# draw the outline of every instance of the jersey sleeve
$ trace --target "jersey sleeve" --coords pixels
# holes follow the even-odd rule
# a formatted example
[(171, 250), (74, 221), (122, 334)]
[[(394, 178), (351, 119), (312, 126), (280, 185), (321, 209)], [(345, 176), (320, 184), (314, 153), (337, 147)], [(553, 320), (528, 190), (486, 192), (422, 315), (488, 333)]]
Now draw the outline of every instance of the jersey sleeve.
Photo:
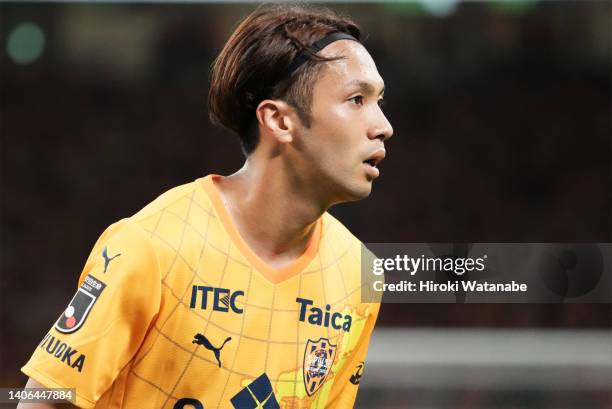
[(360, 382), (365, 370), (366, 358), (371, 336), (375, 325), (380, 307), (380, 304), (369, 304), (370, 313), (365, 318), (366, 322), (355, 347), (350, 357), (337, 374), (330, 395), (332, 400), (327, 403), (326, 409), (352, 409), (354, 406)]
[(108, 228), (97, 241), (80, 276), (78, 289), (66, 308), (40, 343), (29, 360), (21, 370), (47, 388), (76, 388), (76, 405), (85, 408), (92, 408), (100, 397), (111, 385), (119, 373), (131, 360), (142, 343), (160, 308), (161, 292), (161, 278), (156, 254), (150, 239), (143, 229), (126, 218)]

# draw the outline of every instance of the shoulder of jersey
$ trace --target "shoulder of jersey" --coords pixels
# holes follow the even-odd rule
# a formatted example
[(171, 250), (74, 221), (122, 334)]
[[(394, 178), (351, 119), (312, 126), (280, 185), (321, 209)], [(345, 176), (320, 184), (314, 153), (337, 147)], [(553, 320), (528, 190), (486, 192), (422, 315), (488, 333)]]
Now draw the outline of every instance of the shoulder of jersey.
[(175, 187), (163, 193), (132, 216), (130, 218), (133, 222), (138, 222), (156, 215), (163, 210), (171, 210), (174, 212), (182, 213), (189, 206), (181, 206), (180, 202), (187, 202), (191, 201), (201, 208), (209, 209), (211, 205), (210, 200), (201, 187), (202, 179), (197, 180), (181, 185)]
[[(349, 248), (347, 252), (347, 257), (357, 263), (352, 270), (355, 278), (360, 280), (362, 285), (368, 289), (372, 288), (370, 280), (374, 278), (372, 275), (366, 275), (367, 281), (362, 281), (363, 278), (361, 274), (362, 263), (369, 264), (376, 256), (367, 247), (363, 246), (361, 241), (352, 234), (343, 224), (327, 212), (325, 215), (324, 224), (328, 224), (326, 229), (338, 229), (331, 234), (332, 240), (341, 241), (346, 241)], [(376, 303), (381, 303), (381, 293), (370, 293), (369, 299)], [(384, 280), (384, 276), (378, 278)]]
[(361, 241), (355, 236), (351, 233), (349, 229), (345, 226), (336, 218), (327, 211), (323, 216), (323, 227), (324, 229), (323, 234), (332, 236), (336, 240), (341, 240), (345, 241), (353, 246), (356, 244), (361, 244)]
[[(119, 222), (112, 226), (112, 230), (117, 231), (121, 230), (126, 232), (133, 228), (137, 229), (147, 241), (156, 255), (160, 268), (165, 269), (170, 261), (181, 246), (185, 223), (195, 226), (209, 214), (212, 206), (209, 198), (202, 187), (202, 180), (198, 179), (192, 182), (175, 187), (162, 194), (132, 216)], [(198, 245), (195, 241), (188, 241), (191, 247)], [(188, 250), (184, 255), (189, 254)]]
[(342, 223), (329, 213), (325, 213), (323, 217), (323, 231), (320, 246), (325, 246), (333, 249), (331, 253), (334, 254), (335, 262), (343, 264), (343, 270), (355, 280), (358, 280), (360, 276), (361, 252), (361, 241), (350, 232)]
[[(324, 225), (326, 225), (324, 233), (329, 233), (330, 239), (336, 242), (343, 242), (345, 246), (348, 246), (346, 258), (358, 264), (354, 266), (353, 272), (362, 279), (361, 272), (363, 265), (370, 265), (372, 261), (377, 256), (356, 237), (339, 221), (329, 213), (324, 214)], [(374, 295), (372, 299), (378, 299), (377, 302), (381, 302), (379, 295)], [(371, 286), (370, 284), (362, 282), (362, 285)], [(371, 275), (367, 275), (367, 276), (370, 280), (374, 277)], [(378, 278), (384, 281), (384, 275)]]

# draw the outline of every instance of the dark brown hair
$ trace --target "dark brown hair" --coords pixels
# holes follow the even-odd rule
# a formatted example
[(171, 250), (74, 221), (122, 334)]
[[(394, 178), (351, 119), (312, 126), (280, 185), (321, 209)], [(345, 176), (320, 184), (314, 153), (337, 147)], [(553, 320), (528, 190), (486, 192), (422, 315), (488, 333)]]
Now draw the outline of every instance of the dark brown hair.
[[(337, 32), (350, 34), (359, 41), (361, 34), (360, 29), (353, 21), (339, 16), (329, 9), (311, 6), (293, 5), (264, 5), (259, 7), (242, 21), (230, 37), (212, 66), (210, 88), (208, 97), (209, 113), (212, 122), (230, 129), (240, 136), (245, 154), (251, 153), (257, 145), (259, 138), (255, 109), (261, 101), (268, 98), (284, 100), (295, 108), (305, 126), (310, 127), (310, 106), (312, 98), (312, 89), (323, 62), (336, 59), (319, 57), (309, 49), (310, 45), (329, 34)], [(305, 52), (309, 59), (293, 73), (287, 73), (288, 68), (294, 59), (300, 52)]]

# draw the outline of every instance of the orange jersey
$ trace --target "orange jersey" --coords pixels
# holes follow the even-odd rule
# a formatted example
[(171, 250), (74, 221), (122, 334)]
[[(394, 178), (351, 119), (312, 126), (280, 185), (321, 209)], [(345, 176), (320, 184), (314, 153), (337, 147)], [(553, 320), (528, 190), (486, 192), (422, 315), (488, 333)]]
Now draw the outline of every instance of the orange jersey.
[(197, 408), (353, 408), (370, 337), (379, 311), (379, 303), (362, 304), (360, 271), (361, 243), (339, 222), (327, 213), (321, 217), (306, 251), (290, 265), (281, 269), (273, 269), (262, 261), (243, 241), (223, 204), (212, 175), (166, 192), (135, 215), (111, 225), (97, 241), (83, 269), (76, 294), (22, 369), (24, 373), (47, 387), (76, 388), (76, 405), (86, 408)]

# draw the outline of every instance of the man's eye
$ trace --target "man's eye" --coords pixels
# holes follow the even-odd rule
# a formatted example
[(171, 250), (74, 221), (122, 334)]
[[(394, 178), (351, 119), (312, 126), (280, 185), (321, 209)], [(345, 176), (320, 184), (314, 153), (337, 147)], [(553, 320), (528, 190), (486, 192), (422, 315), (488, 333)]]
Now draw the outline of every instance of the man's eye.
[(349, 99), (349, 100), (354, 102), (355, 103), (359, 105), (363, 105), (363, 96), (359, 95), (354, 97), (353, 97)]

